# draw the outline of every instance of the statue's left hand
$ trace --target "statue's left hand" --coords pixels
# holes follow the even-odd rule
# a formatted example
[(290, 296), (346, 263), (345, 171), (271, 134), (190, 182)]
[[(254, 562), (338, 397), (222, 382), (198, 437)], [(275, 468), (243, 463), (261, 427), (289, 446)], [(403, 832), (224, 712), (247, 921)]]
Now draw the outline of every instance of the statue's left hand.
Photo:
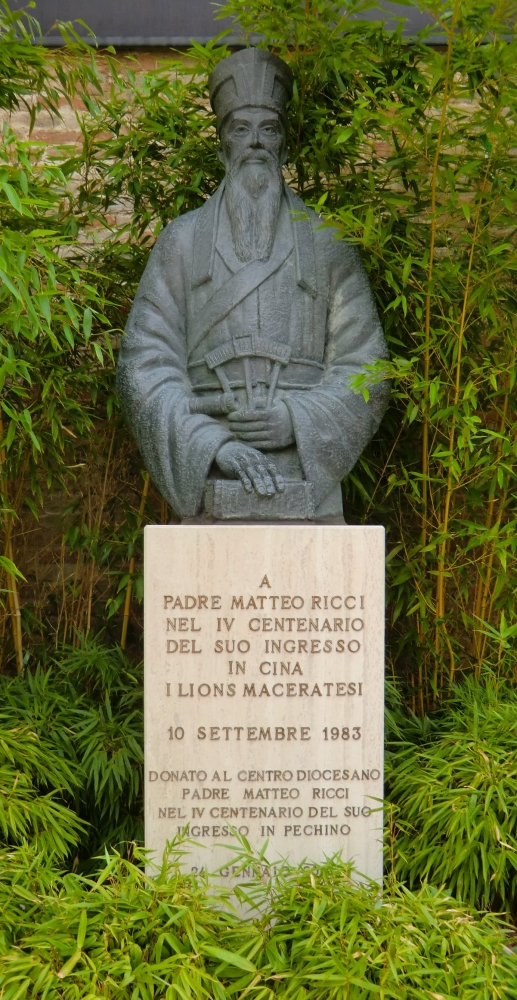
[(272, 407), (267, 409), (237, 410), (229, 414), (228, 418), (229, 428), (236, 437), (253, 447), (262, 450), (271, 450), (284, 448), (294, 443), (294, 432), (290, 413), (288, 408), (282, 400), (277, 400)]

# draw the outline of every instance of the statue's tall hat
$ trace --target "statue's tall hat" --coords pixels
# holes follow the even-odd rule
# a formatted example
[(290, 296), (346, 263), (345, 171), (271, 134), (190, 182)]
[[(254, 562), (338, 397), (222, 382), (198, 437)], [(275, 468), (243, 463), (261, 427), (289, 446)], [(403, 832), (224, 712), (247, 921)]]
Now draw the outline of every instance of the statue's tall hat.
[(210, 102), (218, 120), (218, 127), (220, 128), (228, 114), (246, 107), (259, 107), (269, 109), (276, 112), (285, 120), (285, 112), (287, 103), (292, 96), (293, 80), (292, 72), (285, 62), (277, 56), (267, 51), (256, 48), (248, 48), (237, 52), (222, 60), (217, 64), (209, 78)]

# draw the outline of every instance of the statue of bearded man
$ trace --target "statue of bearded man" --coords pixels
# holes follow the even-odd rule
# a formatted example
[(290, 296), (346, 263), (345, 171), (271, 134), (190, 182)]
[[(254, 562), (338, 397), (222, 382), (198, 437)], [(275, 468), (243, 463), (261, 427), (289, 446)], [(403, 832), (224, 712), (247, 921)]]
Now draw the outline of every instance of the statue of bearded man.
[(356, 249), (337, 237), (285, 184), (281, 170), (286, 161), (286, 106), (292, 94), (292, 72), (281, 59), (263, 50), (245, 49), (219, 62), (209, 80), (211, 104), (216, 115), (225, 180), (203, 207), (175, 219), (158, 237), (138, 289), (121, 347), (118, 370), (118, 392), (124, 412), (152, 477), (164, 497), (183, 520), (296, 520), (343, 523), (341, 483), (378, 427), (386, 406), (389, 387), (381, 380), (370, 388), (368, 401), (350, 387), (351, 379), (388, 353), (368, 280)]

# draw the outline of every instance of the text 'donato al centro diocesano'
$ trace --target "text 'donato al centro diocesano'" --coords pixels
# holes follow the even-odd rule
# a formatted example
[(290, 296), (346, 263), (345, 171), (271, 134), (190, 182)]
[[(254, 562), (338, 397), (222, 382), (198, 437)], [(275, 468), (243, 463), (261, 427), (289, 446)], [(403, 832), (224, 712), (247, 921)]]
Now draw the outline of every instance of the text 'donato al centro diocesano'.
[(297, 525), (151, 526), (145, 529), (145, 793), (146, 845), (159, 861), (167, 841), (184, 831), (198, 844), (189, 846), (184, 864), (189, 871), (213, 870), (223, 863), (223, 877), (233, 875), (232, 852), (223, 845), (235, 844), (236, 830), (259, 849), (267, 838), (269, 860), (319, 861), (340, 851), (344, 860), (353, 859), (360, 873), (378, 880), (382, 874), (384, 611), (384, 530), (380, 527)]

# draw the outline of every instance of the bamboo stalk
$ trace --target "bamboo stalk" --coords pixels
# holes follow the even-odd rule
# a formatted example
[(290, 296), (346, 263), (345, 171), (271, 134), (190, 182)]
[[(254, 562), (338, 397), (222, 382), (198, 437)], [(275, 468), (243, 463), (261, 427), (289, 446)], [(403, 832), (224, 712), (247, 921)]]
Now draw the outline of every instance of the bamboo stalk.
[[(22, 673), (24, 664), (23, 659), (23, 645), (21, 621), (21, 612), (18, 589), (15, 574), (9, 573), (11, 606), (13, 637), (16, 659), (17, 673)], [(10, 536), (6, 551), (7, 556), (14, 564), (14, 553), (12, 543), (12, 539)]]
[[(83, 631), (83, 618), (86, 605), (85, 595), (87, 590), (89, 579), (90, 562), (83, 558), (82, 565), (82, 570), (80, 580), (79, 595), (77, 609), (77, 617), (75, 623), (74, 645), (77, 645), (79, 641), (79, 636)], [(91, 539), (94, 523), (92, 509), (92, 487), (90, 478), (87, 483), (87, 527)]]
[[(100, 532), (106, 496), (108, 475), (110, 468), (111, 458), (115, 435), (116, 427), (114, 426), (109, 447), (106, 463), (105, 472), (99, 505), (94, 527), (94, 535), (96, 539)], [(89, 581), (87, 605), (87, 610), (86, 633), (88, 636), (91, 626), (91, 618), (93, 595), (95, 572), (95, 559), (92, 557), (89, 568)]]
[[(65, 621), (65, 628), (63, 640), (63, 644), (66, 642), (68, 625), (70, 625), (70, 630), (73, 630), (75, 625), (74, 620), (76, 592), (79, 576), (82, 557), (81, 549), (78, 548), (72, 584), (71, 592), (70, 621)], [(72, 637), (72, 645), (75, 645), (75, 633)], [(81, 593), (81, 589), (80, 587), (78, 600), (80, 600)]]
[[(480, 619), (490, 621), (493, 611), (494, 597), (493, 593), (488, 602), (495, 550), (496, 541), (498, 534), (502, 518), (502, 514), (507, 496), (507, 490), (505, 490), (502, 495), (495, 525), (495, 531), (488, 562), (486, 580), (483, 599), (480, 612)], [(479, 677), (487, 643), (487, 637), (485, 634), (482, 638), (479, 660), (476, 666), (476, 677)], [(488, 612), (487, 609), (487, 601), (488, 603)]]
[(437, 201), (438, 166), (450, 97), (450, 69), (454, 34), (459, 11), (459, 0), (455, 0), (454, 8), (448, 38), (446, 60), (444, 93), (435, 152), (432, 168), (430, 213), (431, 221), (429, 255), (428, 288), (425, 300), (425, 319), (424, 332), (425, 336), (424, 359), (424, 385), (423, 398), (424, 414), (422, 444), (422, 498), (421, 547), (426, 548), (428, 533), (428, 500), (429, 452), (429, 418), (428, 414), (429, 392), (432, 282), (434, 266), (434, 257), (437, 229), (436, 207)]
[(399, 441), (403, 428), (403, 424), (401, 424), (386, 460), (373, 490), (364, 514), (365, 521), (368, 516), (376, 494), (382, 481), (392, 457), (394, 451)]
[[(6, 573), (8, 585), (8, 598), (12, 623), (13, 641), (16, 659), (17, 674), (23, 671), (23, 644), (21, 624), (21, 613), (16, 576), (7, 569)], [(10, 520), (6, 509), (4, 509), (4, 524), (5, 538), (4, 551), (7, 558), (14, 564), (14, 554), (12, 542), (12, 520)], [(6, 451), (4, 445), (0, 449), (0, 481), (4, 494), (6, 493), (5, 474)], [(2, 414), (0, 410), (0, 441), (4, 436), (4, 430)]]
[(76, 644), (76, 640), (78, 627), (75, 618), (76, 611), (75, 607), (77, 594), (77, 605), (79, 610), (82, 596), (82, 578), (83, 558), (81, 550), (79, 548), (77, 555), (72, 586), (72, 596), (70, 630), (72, 634), (71, 637), (71, 642), (74, 647)]
[(168, 520), (169, 516), (168, 511), (168, 505), (167, 501), (163, 498), (161, 498), (160, 505), (160, 523), (165, 525), (168, 524)]
[[(420, 661), (418, 668), (418, 706), (419, 710), (418, 714), (422, 719), (424, 715), (424, 692), (423, 669), (423, 665)], [(412, 711), (415, 711), (414, 707)], [(414, 696), (413, 699), (414, 702)]]
[(5, 636), (7, 620), (9, 616), (7, 613), (3, 613), (1, 617), (0, 628), (0, 673), (2, 673), (3, 659), (3, 654), (5, 646), (4, 640)]
[(67, 605), (65, 579), (65, 548), (64, 537), (62, 537), (60, 551), (60, 574), (62, 591), (61, 600), (61, 604), (58, 616), (55, 632), (55, 646), (57, 649), (59, 632), (62, 618), (64, 617), (65, 629), (64, 629), (66, 637), (67, 625)]
[[(479, 621), (483, 621), (489, 592), (493, 561), (497, 536), (507, 491), (505, 490), (499, 504), (499, 510), (495, 526), (496, 531), (488, 549), (486, 543), (483, 546), (481, 558), (481, 566), (476, 589), (476, 594), (474, 606), (474, 618)], [(491, 527), (495, 505), (495, 494), (497, 483), (497, 470), (501, 456), (502, 446), (502, 438), (507, 418), (509, 393), (505, 393), (499, 428), (500, 437), (497, 444), (496, 453), (495, 472), (491, 482), (490, 496), (484, 530), (489, 531)], [(473, 644), (474, 652), (477, 657), (475, 669), (475, 675), (479, 678), (483, 658), (486, 645), (486, 637), (475, 630)], [(483, 578), (482, 569), (486, 556), (488, 551), (488, 560), (486, 564), (486, 574)], [(512, 360), (513, 365), (515, 353), (514, 349)]]
[[(130, 612), (133, 584), (133, 577), (135, 570), (135, 556), (132, 554), (129, 565), (129, 578), (126, 589), (120, 646), (123, 651), (126, 647), (127, 634)], [(149, 473), (145, 473), (140, 505), (139, 508), (137, 525), (139, 531), (142, 524), (149, 489), (150, 479)]]
[[(452, 18), (448, 36), (446, 59), (444, 92), (435, 151), (432, 168), (431, 187), (431, 203), (430, 207), (431, 221), (429, 256), (428, 287), (425, 299), (425, 315), (424, 332), (425, 336), (424, 359), (424, 379), (423, 404), (424, 416), (422, 434), (422, 493), (421, 538), (422, 557), (425, 562), (424, 550), (427, 546), (429, 529), (429, 484), (429, 393), (431, 326), (431, 303), (435, 248), (437, 232), (437, 219), (436, 215), (439, 160), (450, 98), (450, 72), (454, 34), (459, 12), (459, 0), (455, 0)], [(438, 679), (438, 663), (435, 659), (433, 674), (433, 702), (436, 698)], [(419, 622), (419, 639), (423, 642), (422, 626)]]
[[(453, 476), (453, 452), (455, 443), (457, 419), (456, 410), (459, 401), (463, 355), (463, 341), (465, 330), (475, 250), (481, 214), (482, 200), (480, 199), (473, 231), (457, 339), (458, 343), (455, 371), (453, 406), (449, 436), (448, 449), (446, 490), (443, 520), (441, 530), (442, 537), (438, 549), (435, 610), (437, 622), (435, 630), (435, 676), (437, 680), (438, 658), (441, 648), (441, 637), (443, 636), (449, 651), (450, 660), (449, 677), (451, 683), (454, 678), (455, 669), (454, 654), (444, 623), (446, 595), (445, 558), (448, 542), (447, 534), (449, 525), (451, 504), (454, 491)], [(491, 162), (491, 157), (487, 162), (482, 188), (484, 192)]]

